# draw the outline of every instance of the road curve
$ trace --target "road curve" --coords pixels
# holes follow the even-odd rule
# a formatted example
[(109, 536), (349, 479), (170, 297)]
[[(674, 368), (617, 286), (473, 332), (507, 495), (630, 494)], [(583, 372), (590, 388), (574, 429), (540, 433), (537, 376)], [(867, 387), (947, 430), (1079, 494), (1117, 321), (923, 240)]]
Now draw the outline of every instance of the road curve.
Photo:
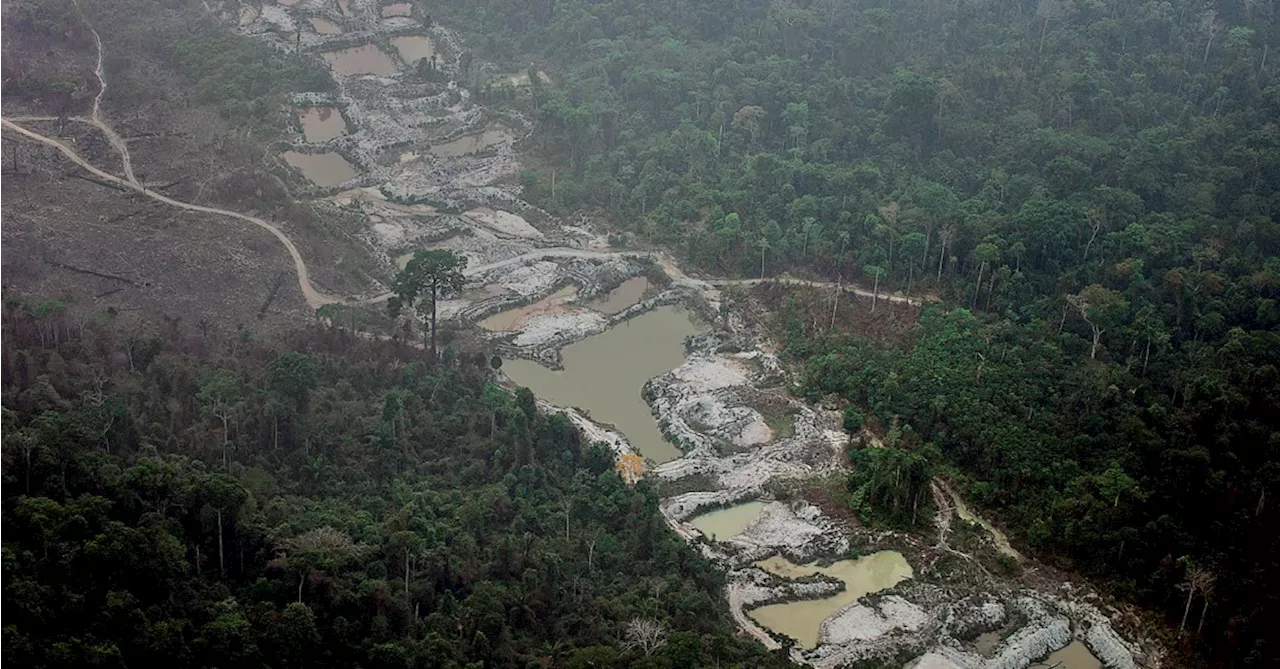
[(126, 142), (106, 123), (102, 120), (100, 112), (101, 102), (107, 90), (107, 84), (104, 67), (104, 50), (100, 36), (80, 7), (78, 0), (72, 0), (74, 6), (81, 19), (89, 29), (94, 39), (97, 55), (94, 74), (99, 82), (99, 90), (93, 101), (91, 116), (87, 119), (75, 119), (88, 122), (101, 130), (108, 141), (121, 156), (124, 174), (127, 180), (136, 185), (141, 185), (135, 175)]
[[(17, 122), (53, 121), (58, 117), (31, 116), (0, 120), (0, 127), (7, 128), (29, 139), (55, 148), (74, 163), (103, 180), (177, 208), (243, 220), (268, 231), (283, 244), (293, 260), (300, 289), (308, 306), (313, 310), (328, 304), (341, 303), (369, 304), (387, 301), (392, 295), (389, 291), (369, 298), (343, 298), (318, 291), (311, 282), (306, 264), (296, 246), (280, 227), (263, 219), (233, 211), (189, 203), (174, 199), (147, 188), (135, 175), (127, 142), (101, 119), (101, 102), (107, 90), (102, 41), (96, 30), (84, 15), (77, 0), (72, 2), (93, 35), (97, 52), (95, 75), (100, 85), (89, 117), (72, 117), (73, 121), (87, 123), (99, 129), (116, 152), (120, 154), (124, 173), (123, 179), (91, 164), (65, 143), (21, 126)], [(871, 298), (872, 292), (844, 284), (807, 281), (793, 278), (700, 280), (689, 277), (681, 271), (666, 253), (647, 251), (629, 251), (609, 252), (567, 248), (547, 248), (464, 269), (464, 276), (477, 276), (502, 267), (548, 258), (579, 258), (648, 257), (660, 263), (668, 275), (677, 283), (705, 291), (714, 291), (716, 286), (735, 285), (753, 285), (771, 281), (790, 284), (838, 288)], [(919, 306), (922, 300), (896, 295), (882, 295), (882, 299)]]
[(127, 189), (140, 193), (157, 201), (182, 209), (232, 218), (251, 223), (272, 233), (285, 247), (293, 259), (300, 289), (309, 307), (314, 310), (327, 304), (342, 302), (342, 298), (324, 293), (314, 288), (309, 277), (308, 269), (298, 249), (287, 235), (277, 226), (263, 219), (232, 211), (183, 202), (166, 196), (147, 188), (139, 183), (103, 171), (82, 158), (76, 151), (59, 141), (20, 126), (6, 119), (0, 119), (0, 126), (18, 133), (27, 138), (55, 148), (74, 163), (103, 180)]

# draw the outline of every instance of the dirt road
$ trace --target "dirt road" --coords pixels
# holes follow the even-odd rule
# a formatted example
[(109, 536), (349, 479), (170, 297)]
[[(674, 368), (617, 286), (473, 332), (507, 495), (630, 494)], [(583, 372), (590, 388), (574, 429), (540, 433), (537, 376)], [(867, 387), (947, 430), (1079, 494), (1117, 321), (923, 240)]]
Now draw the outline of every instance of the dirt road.
[[(0, 126), (30, 139), (57, 149), (71, 161), (102, 180), (139, 193), (158, 201), (182, 209), (239, 219), (251, 223), (272, 233), (285, 247), (293, 259), (300, 289), (309, 307), (314, 310), (326, 304), (341, 302), (342, 298), (329, 295), (315, 289), (310, 280), (307, 267), (299, 251), (292, 241), (280, 228), (265, 220), (237, 212), (183, 202), (163, 195), (145, 187), (138, 183), (101, 170), (84, 159), (74, 150), (61, 142), (18, 125), (6, 119), (0, 119)], [(127, 147), (118, 146), (127, 152)]]
[[(101, 116), (101, 102), (107, 90), (107, 81), (104, 69), (104, 51), (101, 38), (75, 2), (76, 8), (92, 34), (97, 50), (95, 74), (100, 86), (89, 117), (77, 116), (70, 120), (91, 125), (101, 131), (111, 146), (121, 157), (123, 178), (96, 167), (63, 142), (25, 127), (18, 123), (57, 121), (57, 117), (33, 116), (0, 120), (0, 126), (39, 143), (55, 148), (75, 164), (103, 180), (177, 208), (232, 218), (251, 223), (271, 233), (283, 244), (293, 260), (299, 287), (309, 308), (316, 309), (327, 304), (346, 303), (366, 304), (384, 302), (392, 296), (388, 291), (370, 298), (345, 298), (325, 293), (317, 289), (311, 281), (307, 266), (295, 244), (280, 227), (263, 219), (234, 211), (183, 202), (149, 189), (136, 177), (128, 144)], [(701, 280), (686, 276), (666, 253), (647, 251), (604, 252), (570, 248), (546, 248), (495, 262), (467, 268), (463, 275), (474, 276), (504, 267), (549, 258), (587, 258), (648, 257), (658, 261), (675, 282), (706, 292), (714, 291), (716, 287), (730, 285), (753, 285), (770, 281), (816, 287), (838, 288), (871, 298), (872, 292), (845, 284), (808, 281), (787, 277), (773, 279)], [(881, 300), (919, 305), (920, 299), (896, 295), (880, 295)]]
[(869, 298), (874, 297), (878, 299), (896, 303), (908, 304), (914, 306), (920, 306), (924, 303), (921, 298), (915, 298), (893, 293), (880, 293), (866, 290), (847, 283), (838, 283), (807, 280), (786, 276), (768, 278), (728, 280), (724, 279), (710, 279), (705, 282), (713, 286), (734, 285), (755, 285), (771, 283), (777, 283), (789, 285), (801, 285), (817, 288), (838, 288), (846, 292)]

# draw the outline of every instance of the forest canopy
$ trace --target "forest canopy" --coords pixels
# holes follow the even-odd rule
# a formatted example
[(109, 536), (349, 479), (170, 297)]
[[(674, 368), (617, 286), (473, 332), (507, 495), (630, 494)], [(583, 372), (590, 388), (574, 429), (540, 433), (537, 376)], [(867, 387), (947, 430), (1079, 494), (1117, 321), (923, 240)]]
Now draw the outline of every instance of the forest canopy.
[(492, 384), (490, 357), (447, 350), (441, 364), (425, 363), (421, 350), (396, 342), (369, 342), (345, 330), (319, 326), (278, 341), (260, 340), (250, 332), (193, 332), (175, 318), (155, 332), (114, 315), (80, 319), (58, 301), (25, 301), (6, 294), (3, 340), (3, 457), (4, 654), (25, 667), (351, 667), (390, 668), (569, 667), (780, 667), (788, 664), (736, 635), (722, 600), (723, 574), (665, 526), (649, 485), (627, 486), (617, 474), (609, 450), (586, 442), (565, 416), (540, 414), (528, 389), (512, 393)]
[(445, 0), (432, 10), (467, 28), (485, 55), (532, 65), (529, 89), (490, 88), (483, 94), (524, 104), (539, 119), (532, 144), (547, 162), (522, 176), (527, 195), (555, 212), (594, 208), (633, 233), (677, 248), (688, 261), (717, 274), (768, 277), (788, 270), (936, 298), (910, 336), (890, 345), (860, 340), (784, 312), (776, 329), (805, 374), (800, 393), (841, 397), (881, 428), (893, 424), (907, 443), (938, 449), (966, 494), (989, 510), (1042, 556), (1104, 579), (1120, 592), (1163, 610), (1177, 626), (1192, 576), (1208, 571), (1219, 576), (1195, 650), (1226, 665), (1273, 666), (1280, 658), (1273, 636), (1280, 623), (1276, 495), (1280, 493), (1280, 359), (1280, 86), (1275, 77), (1280, 11), (1272, 2), (923, 0), (766, 2), (758, 0), (467, 3)]

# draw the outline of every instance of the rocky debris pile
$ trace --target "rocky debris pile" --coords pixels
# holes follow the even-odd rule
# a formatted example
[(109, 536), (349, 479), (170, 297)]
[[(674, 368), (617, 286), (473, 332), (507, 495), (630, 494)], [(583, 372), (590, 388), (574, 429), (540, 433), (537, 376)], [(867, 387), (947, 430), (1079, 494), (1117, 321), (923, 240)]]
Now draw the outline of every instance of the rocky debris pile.
[[(707, 477), (718, 490), (687, 493), (663, 501), (663, 512), (683, 536), (695, 541), (702, 535), (682, 520), (709, 506), (724, 506), (758, 496), (771, 480), (808, 478), (839, 468), (848, 442), (836, 411), (810, 407), (791, 400), (795, 411), (792, 437), (763, 439), (756, 425), (764, 419), (752, 406), (766, 375), (786, 378), (777, 357), (759, 349), (747, 337), (718, 334), (691, 338), (686, 364), (646, 384), (645, 393), (668, 436), (685, 447), (685, 456), (657, 467), (648, 474), (668, 481), (696, 475)], [(819, 667), (842, 667), (867, 658), (890, 659), (909, 649), (929, 649), (916, 666), (940, 669), (1020, 669), (1071, 642), (1074, 627), (1108, 668), (1131, 669), (1135, 648), (1122, 640), (1093, 607), (1064, 609), (1063, 601), (1031, 590), (1012, 596), (987, 591), (970, 598), (914, 580), (883, 597), (866, 598), (850, 604), (822, 623), (819, 647), (808, 651), (793, 649), (793, 659)], [(848, 553), (849, 537), (815, 507), (771, 502), (741, 533), (729, 540), (704, 547), (704, 553), (730, 567), (781, 552), (803, 563), (815, 557)], [(784, 600), (756, 570), (739, 568), (730, 571), (729, 600), (734, 617), (744, 629), (769, 645), (774, 641), (747, 615), (750, 608)], [(1027, 621), (986, 658), (969, 650), (965, 640), (1005, 624), (1012, 609)]]
[(1126, 640), (1116, 632), (1108, 618), (1096, 608), (1089, 604), (1071, 601), (1063, 603), (1063, 608), (1078, 622), (1078, 626), (1084, 629), (1084, 642), (1105, 667), (1112, 669), (1135, 669), (1138, 665), (1138, 661), (1144, 658), (1139, 646)]
[(981, 666), (987, 669), (1024, 669), (1029, 663), (1069, 644), (1072, 639), (1070, 619), (1056, 612), (1053, 607), (1037, 597), (1023, 596), (1015, 599), (1012, 605), (1027, 619), (1027, 623), (1004, 641), (997, 650), (994, 657)]
[(520, 171), (520, 165), (511, 140), (500, 146), (492, 147), (487, 155), (446, 158), (425, 155), (419, 160), (391, 168), (382, 189), (390, 198), (406, 201), (429, 201), (445, 207), (460, 209), (477, 204), (498, 207), (508, 207), (518, 199), (518, 191), (513, 188), (502, 188), (491, 186), (495, 182), (517, 176)]
[(518, 263), (497, 268), (471, 277), (472, 280), (482, 283), (497, 283), (521, 298), (527, 300), (548, 294), (564, 283), (560, 263), (550, 260), (538, 260), (527, 263)]
[[(239, 6), (226, 9), (226, 20), (248, 34), (267, 41), (286, 53), (300, 50), (315, 56), (346, 48), (374, 45), (396, 66), (395, 74), (334, 76), (339, 88), (336, 93), (296, 93), (295, 104), (340, 106), (349, 132), (324, 145), (359, 167), (361, 174), (351, 183), (378, 186), (388, 198), (401, 203), (425, 202), (458, 211), (482, 204), (520, 210), (531, 208), (519, 199), (519, 187), (505, 184), (521, 170), (514, 144), (529, 133), (533, 125), (517, 111), (507, 110), (500, 115), (501, 132), (495, 131), (495, 112), (475, 104), (469, 92), (452, 81), (422, 81), (414, 72), (414, 62), (404, 62), (398, 50), (388, 45), (393, 37), (421, 36), (430, 41), (438, 71), (450, 77), (459, 75), (458, 58), (463, 51), (456, 33), (438, 24), (424, 26), (410, 17), (381, 18), (377, 1), (351, 0), (348, 12), (340, 13), (332, 1), (302, 0), (292, 6), (266, 3), (260, 12), (242, 24)], [(473, 154), (457, 155), (432, 154), (432, 147), (484, 132), (486, 141)], [(321, 35), (309, 29), (308, 18), (322, 18), (342, 28), (340, 34)]]
[(889, 595), (872, 604), (852, 603), (823, 622), (820, 629), (820, 641), (825, 644), (844, 644), (869, 641), (883, 638), (895, 633), (920, 631), (931, 618), (922, 608), (900, 597)]
[(530, 239), (542, 239), (544, 236), (542, 232), (533, 226), (521, 216), (505, 211), (480, 206), (465, 213), (468, 218), (485, 226), (500, 236), (516, 237)]
[(1007, 606), (991, 593), (979, 593), (952, 605), (943, 624), (942, 633), (955, 638), (965, 639), (974, 637), (982, 633), (998, 629), (1005, 624), (1008, 619)]
[[(690, 354), (684, 365), (647, 383), (644, 391), (665, 433), (672, 441), (682, 445), (687, 455), (656, 468), (651, 474), (669, 480), (702, 473), (725, 489), (760, 487), (772, 479), (808, 477), (837, 466), (847, 439), (837, 428), (839, 417), (833, 412), (818, 411), (786, 397), (778, 398), (794, 407), (793, 436), (776, 440), (762, 414), (747, 403), (760, 392), (753, 389), (753, 374), (748, 363), (767, 371), (777, 362), (772, 357), (729, 337), (709, 335), (690, 340)], [(746, 347), (750, 352), (718, 353), (723, 349), (739, 351)]]
[(695, 399), (681, 408), (683, 418), (687, 424), (698, 425), (703, 433), (719, 442), (720, 450), (726, 450), (730, 447), (744, 448), (765, 443), (773, 439), (773, 432), (759, 412), (749, 406), (732, 406), (724, 399), (712, 396)]
[(845, 586), (839, 581), (820, 574), (813, 575), (805, 580), (784, 579), (757, 567), (750, 566), (731, 573), (731, 579), (737, 593), (737, 599), (741, 604), (744, 611), (775, 603), (830, 597), (840, 592)]
[[(1052, 598), (1038, 592), (1025, 591), (1005, 603), (990, 597), (978, 606), (967, 603), (952, 606), (947, 619), (940, 630), (936, 645), (915, 661), (915, 668), (930, 667), (937, 669), (1021, 669), (1082, 637), (1089, 650), (1109, 669), (1132, 669), (1136, 667), (1135, 657), (1142, 657), (1136, 647), (1120, 638), (1103, 615), (1091, 605)], [(1028, 621), (1000, 644), (991, 657), (987, 658), (967, 649), (952, 635), (968, 630), (983, 628), (989, 629), (1000, 624), (1006, 603)]]
[(808, 562), (820, 555), (839, 555), (847, 552), (849, 548), (848, 539), (835, 529), (834, 524), (822, 515), (817, 507), (801, 502), (794, 506), (775, 501), (765, 505), (760, 514), (729, 542), (745, 559), (758, 560), (780, 552), (800, 563)]
[(609, 319), (598, 312), (581, 309), (560, 313), (551, 313), (534, 316), (525, 321), (521, 330), (510, 342), (517, 347), (527, 347), (542, 346), (558, 340), (577, 340), (604, 331), (609, 326)]
[[(452, 236), (430, 244), (432, 248), (449, 250), (468, 259), (468, 266), (480, 266), (519, 256), (529, 251), (529, 246), (519, 241), (501, 239), (486, 230), (471, 227), (459, 221), (458, 225), (465, 233)], [(458, 221), (451, 217), (441, 217), (451, 221)]]

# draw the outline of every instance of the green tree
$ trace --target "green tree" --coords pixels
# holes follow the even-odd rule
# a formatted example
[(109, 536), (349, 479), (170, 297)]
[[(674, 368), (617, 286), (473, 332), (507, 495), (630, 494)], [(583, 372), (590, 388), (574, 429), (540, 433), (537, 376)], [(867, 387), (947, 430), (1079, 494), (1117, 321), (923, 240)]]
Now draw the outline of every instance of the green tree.
[(222, 473), (215, 473), (203, 477), (197, 481), (200, 500), (212, 508), (216, 517), (219, 567), (219, 573), (225, 576), (226, 570), (224, 531), (224, 515), (230, 516), (230, 520), (234, 523), (240, 509), (248, 499), (248, 494), (244, 487), (232, 478)]
[(974, 294), (971, 303), (971, 308), (976, 308), (976, 304), (978, 295), (981, 290), (983, 275), (988, 266), (993, 265), (999, 261), (1000, 255), (999, 247), (995, 244), (990, 242), (983, 242), (975, 247), (974, 252), (974, 258), (980, 262), (978, 279), (975, 285)]
[(389, 555), (402, 556), (403, 583), (404, 597), (408, 600), (413, 567), (413, 556), (422, 553), (426, 543), (413, 531), (401, 531), (393, 534), (388, 538), (386, 549)]
[(299, 602), (287, 604), (274, 626), (272, 639), (278, 654), (278, 660), (283, 666), (303, 668), (310, 665), (317, 655), (316, 650), (321, 643), (321, 637), (314, 611), (306, 604)]
[(429, 328), (429, 349), (432, 360), (437, 359), (437, 307), (438, 301), (459, 291), (465, 283), (464, 271), (466, 259), (449, 251), (441, 250), (418, 250), (402, 271), (397, 274), (393, 283), (393, 296), (388, 302), (388, 309), (393, 317), (398, 316), (405, 307), (415, 310)]

